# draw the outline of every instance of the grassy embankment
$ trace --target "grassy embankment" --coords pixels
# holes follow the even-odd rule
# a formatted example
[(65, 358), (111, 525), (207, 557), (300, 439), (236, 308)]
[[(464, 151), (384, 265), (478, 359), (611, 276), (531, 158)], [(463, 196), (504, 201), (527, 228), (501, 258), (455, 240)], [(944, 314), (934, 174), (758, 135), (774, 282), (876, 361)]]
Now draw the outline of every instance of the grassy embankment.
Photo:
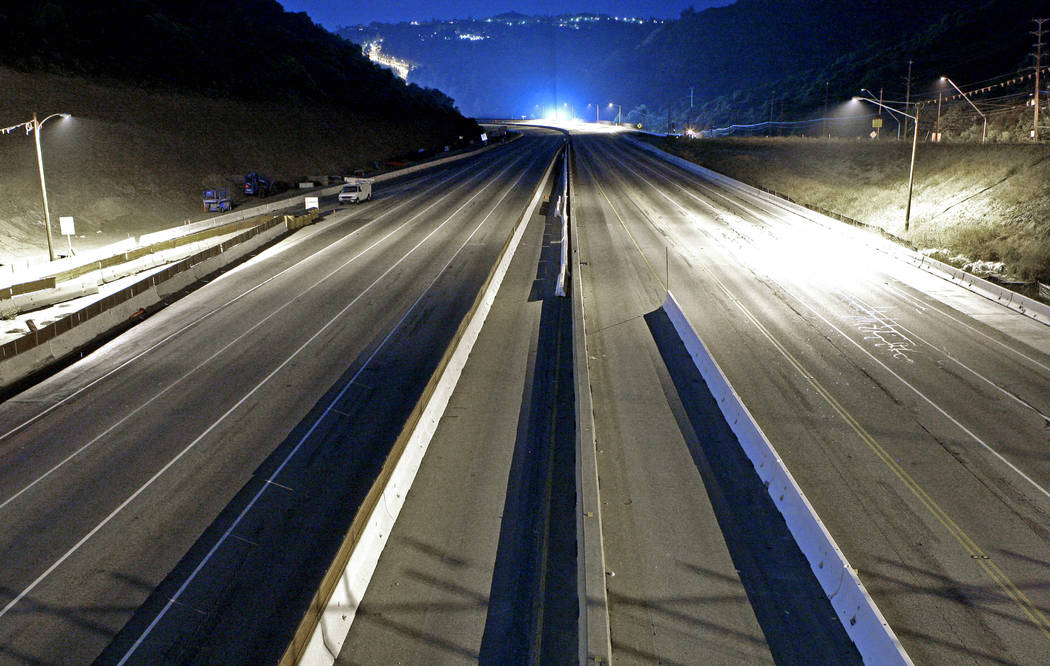
[[(78, 235), (73, 241), (74, 249), (83, 250), (203, 217), (200, 192), (207, 187), (228, 187), (234, 195), (250, 170), (294, 184), (301, 178), (345, 174), (376, 161), (424, 148), (439, 148), (449, 131), (447, 123), (422, 117), (411, 123), (384, 120), (323, 104), (292, 104), (278, 97), (269, 102), (234, 100), (195, 94), (149, 91), (127, 84), (40, 73), (27, 74), (0, 67), (0, 127), (28, 120), (35, 109), (40, 118), (55, 112), (71, 113), (72, 120), (50, 119), (41, 133), (52, 224), (57, 235), (59, 216), (73, 215)], [(0, 138), (0, 265), (47, 257), (33, 137), (20, 130)], [(66, 239), (56, 236), (56, 250), (66, 252)]]
[(655, 139), (660, 147), (736, 179), (783, 193), (801, 204), (823, 208), (889, 232), (937, 258), (982, 274), (995, 274), (1005, 279), (1050, 281), (1050, 146), (1030, 144), (922, 144), (918, 146), (910, 231), (903, 231), (911, 143), (893, 141), (823, 140), (795, 138), (724, 138), (697, 140)]

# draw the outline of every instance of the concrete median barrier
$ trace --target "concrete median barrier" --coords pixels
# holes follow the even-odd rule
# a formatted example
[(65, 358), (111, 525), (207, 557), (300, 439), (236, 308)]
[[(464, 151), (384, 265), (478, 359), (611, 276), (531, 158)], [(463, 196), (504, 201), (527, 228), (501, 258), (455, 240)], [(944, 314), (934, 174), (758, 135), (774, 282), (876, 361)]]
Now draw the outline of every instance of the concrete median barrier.
[(912, 664), (894, 632), (884, 618), (858, 577), (766, 436), (729, 383), (727, 378), (695, 331), (672, 294), (668, 293), (663, 307), (740, 444), (769, 493), (847, 633), (867, 664)]
[(361, 506), (292, 640), (281, 660), (280, 664), (332, 665), (338, 657), (384, 548), (432, 438), (498, 292), (520, 240), (540, 201), (543, 184), (547, 182), (554, 164), (552, 159), (529, 206), (501, 249), (497, 261), (453, 337), (395, 443), (378, 477)]

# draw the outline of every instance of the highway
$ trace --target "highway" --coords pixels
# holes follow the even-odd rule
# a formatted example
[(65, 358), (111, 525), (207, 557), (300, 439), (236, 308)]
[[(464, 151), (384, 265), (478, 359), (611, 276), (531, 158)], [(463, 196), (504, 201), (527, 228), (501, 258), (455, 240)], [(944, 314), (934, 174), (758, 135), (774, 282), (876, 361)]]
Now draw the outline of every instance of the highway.
[(534, 134), (508, 146), (384, 186), (373, 202), (350, 208), (329, 202), (323, 221), (285, 239), (155, 315), (76, 364), (0, 406), (0, 663), (105, 663), (266, 662), (278, 659), (379, 465), (538, 183), (561, 138)]
[[(1050, 336), (1046, 327), (822, 228), (769, 198), (726, 187), (657, 160), (621, 139), (585, 135), (574, 140), (579, 155), (578, 224), (590, 284), (591, 345), (611, 348), (596, 364), (614, 379), (596, 382), (596, 419), (603, 504), (611, 509), (630, 503), (622, 524), (652, 531), (659, 512), (674, 516), (680, 511), (665, 501), (634, 516), (637, 490), (650, 494), (682, 464), (683, 448), (672, 431), (654, 438), (630, 426), (651, 396), (626, 383), (647, 346), (637, 319), (646, 315), (655, 337), (660, 329), (654, 322), (668, 280), (691, 322), (786, 463), (916, 663), (1040, 663), (1050, 651), (1050, 570), (1047, 566), (1050, 518), (1050, 419)], [(613, 652), (638, 651), (666, 602), (653, 580), (666, 576), (644, 538), (630, 537), (612, 510), (604, 515), (608, 566), (635, 568), (637, 581), (609, 581)], [(678, 462), (670, 465), (657, 451), (666, 435)], [(617, 609), (620, 583), (631, 603)], [(623, 478), (622, 487), (610, 488), (609, 476)], [(634, 326), (636, 335), (609, 332)], [(684, 527), (666, 533), (682, 536)]]
[[(620, 135), (573, 132), (572, 209), (586, 347), (583, 382), (590, 388), (610, 650), (613, 663), (859, 663), (860, 658), (662, 311), (668, 288), (786, 464), (915, 663), (1043, 664), (1050, 649), (1050, 328), (874, 250), (856, 230), (825, 226), (775, 198), (671, 166)], [(539, 187), (555, 201), (559, 185), (541, 178), (564, 139), (554, 132), (530, 129), (522, 139), (476, 157), (386, 183), (370, 203), (349, 207), (325, 200), (323, 220), (270, 246), (49, 379), (0, 405), (0, 663), (273, 663), (279, 658), (402, 426), (498, 255)], [(574, 369), (582, 368), (572, 328), (573, 300), (554, 296), (561, 225), (551, 206), (532, 218), (370, 582), (336, 663), (571, 663), (579, 650), (578, 523), (577, 513)]]

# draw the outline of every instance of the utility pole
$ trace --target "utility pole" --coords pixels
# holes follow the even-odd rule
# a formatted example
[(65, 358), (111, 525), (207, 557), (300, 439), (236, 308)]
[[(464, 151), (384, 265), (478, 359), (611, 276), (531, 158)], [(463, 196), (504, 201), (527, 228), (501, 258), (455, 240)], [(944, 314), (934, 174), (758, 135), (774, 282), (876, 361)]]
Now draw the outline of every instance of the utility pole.
[(769, 130), (766, 136), (772, 136), (772, 130), (774, 115), (775, 89), (771, 93), (770, 103)]
[(824, 129), (823, 134), (830, 138), (830, 134), (828, 130), (827, 115), (828, 100), (829, 90), (829, 83), (827, 80), (825, 83), (825, 92), (822, 119)]
[(1037, 37), (1037, 44), (1035, 58), (1035, 84), (1034, 107), (1033, 131), (1032, 136), (1036, 142), (1040, 142), (1039, 129), (1040, 87), (1041, 57), (1042, 39), (1044, 32), (1043, 27), (1043, 23), (1050, 19), (1041, 18), (1033, 19), (1037, 26), (1037, 30), (1029, 33)]
[[(906, 92), (905, 113), (908, 113), (910, 105), (910, 89), (912, 81), (912, 67), (913, 61), (909, 58), (908, 65), (908, 72), (906, 80)], [(908, 122), (909, 118), (905, 116), (905, 139), (907, 136)], [(918, 129), (916, 125), (916, 132)]]
[(943, 94), (940, 90), (938, 93), (938, 100), (937, 115), (934, 141), (939, 143), (941, 134), (941, 120), (942, 98)]
[(876, 138), (881, 138), (882, 120), (882, 112), (884, 99), (883, 98), (883, 88), (880, 89), (879, 101), (880, 105), (878, 110), (879, 126), (876, 130)]
[(694, 88), (692, 85), (690, 88), (690, 109), (692, 109), (694, 105)]

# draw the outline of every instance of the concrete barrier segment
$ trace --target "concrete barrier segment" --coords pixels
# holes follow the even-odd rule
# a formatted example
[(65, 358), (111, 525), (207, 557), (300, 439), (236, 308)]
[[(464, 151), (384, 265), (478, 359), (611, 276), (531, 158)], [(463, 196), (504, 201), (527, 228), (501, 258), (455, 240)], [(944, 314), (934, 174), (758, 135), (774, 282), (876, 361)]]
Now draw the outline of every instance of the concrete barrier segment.
[(104, 310), (102, 303), (94, 303), (49, 326), (63, 330), (43, 342), (4, 356), (0, 362), (0, 388), (6, 388), (57, 362), (112, 330), (126, 324), (128, 319), (140, 309), (147, 309), (212, 273), (252, 252), (287, 232), (284, 225), (272, 225), (258, 232), (249, 231), (227, 242), (225, 252), (216, 251), (214, 256), (198, 261), (191, 257), (174, 265), (170, 275), (155, 274), (131, 285), (113, 295), (126, 294)]
[(896, 636), (828, 531), (768, 439), (732, 387), (727, 378), (684, 314), (673, 294), (669, 292), (663, 307), (710, 390), (715, 397), (739, 442), (765, 484), (774, 502), (852, 641), (867, 664), (913, 664)]
[[(605, 573), (607, 569), (605, 560), (599, 480), (586, 331), (586, 315), (581, 279), (571, 279), (574, 371), (576, 406), (577, 560), (577, 593), (580, 605), (579, 626), (579, 663), (589, 665), (610, 664), (612, 657), (611, 638)], [(573, 242), (571, 256), (572, 275), (581, 276), (579, 245)], [(572, 199), (566, 203), (567, 218), (574, 219)], [(572, 161), (571, 144), (567, 158)]]

